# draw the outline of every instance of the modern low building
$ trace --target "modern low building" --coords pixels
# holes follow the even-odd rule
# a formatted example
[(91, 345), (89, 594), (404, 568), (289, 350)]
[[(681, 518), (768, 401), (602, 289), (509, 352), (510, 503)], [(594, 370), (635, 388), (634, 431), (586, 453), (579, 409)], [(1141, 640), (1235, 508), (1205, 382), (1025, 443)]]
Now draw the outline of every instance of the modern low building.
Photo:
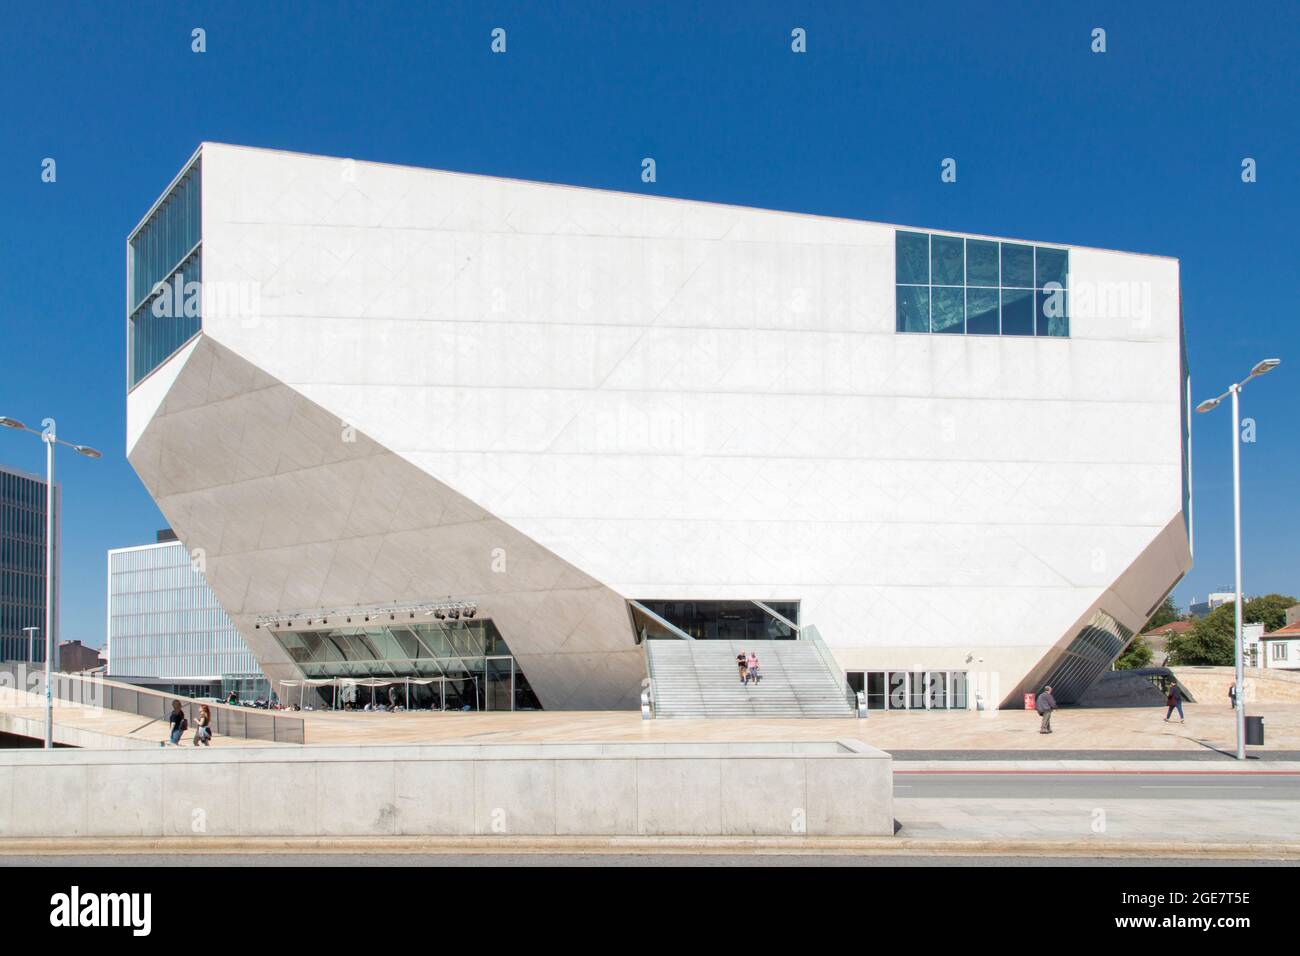
[(1176, 259), (587, 189), (205, 143), (127, 239), (128, 458), (187, 548), (205, 552), (207, 582), (272, 681), (374, 676), (456, 683), (497, 686), (496, 705), (594, 709), (634, 706), (645, 670), (642, 641), (821, 639), (872, 707), (969, 706), (972, 679), (1005, 706), (1048, 681), (1068, 703), (1104, 671), (1191, 565), (1188, 386)]
[(268, 696), (269, 687), (254, 657), (204, 579), (202, 552), (192, 553), (182, 543), (160, 531), (158, 543), (109, 550), (108, 559), (106, 656), (108, 678), (188, 696), (227, 697), (232, 690), (244, 701)]
[[(0, 660), (45, 662), (45, 651), (46, 503), (46, 482), (44, 478), (5, 466), (0, 465)], [(54, 634), (58, 635), (59, 549), (61, 516), (59, 483), (55, 482), (54, 541)]]

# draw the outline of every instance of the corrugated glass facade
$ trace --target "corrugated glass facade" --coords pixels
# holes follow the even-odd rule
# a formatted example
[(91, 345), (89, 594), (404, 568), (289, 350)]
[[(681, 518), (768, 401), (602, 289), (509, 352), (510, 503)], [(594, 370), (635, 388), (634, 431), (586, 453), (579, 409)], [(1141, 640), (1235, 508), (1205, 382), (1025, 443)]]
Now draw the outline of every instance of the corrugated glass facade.
[(156, 679), (162, 682), (184, 683), (189, 678), (219, 679), (226, 676), (261, 674), (256, 661), (181, 542), (168, 543), (109, 551), (108, 644), (110, 678)]
[[(0, 466), (0, 659), (45, 661), (45, 587), (46, 485), (44, 479)], [(55, 607), (57, 612), (59, 517), (59, 490), (55, 485)], [(37, 627), (31, 647), (24, 627)]]
[[(201, 164), (197, 157), (148, 217), (128, 239), (128, 357), (130, 386), (134, 385), (173, 354), (201, 328), (201, 285)], [(159, 290), (158, 283), (163, 283), (167, 289)]]

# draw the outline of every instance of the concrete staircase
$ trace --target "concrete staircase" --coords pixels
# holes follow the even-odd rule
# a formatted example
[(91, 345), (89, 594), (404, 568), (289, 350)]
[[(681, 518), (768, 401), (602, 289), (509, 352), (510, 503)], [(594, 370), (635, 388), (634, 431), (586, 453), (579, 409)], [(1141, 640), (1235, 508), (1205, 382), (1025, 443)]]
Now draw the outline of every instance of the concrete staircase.
[[(666, 718), (703, 717), (847, 717), (855, 714), (840, 676), (832, 671), (813, 641), (787, 640), (750, 641), (746, 643), (712, 640), (649, 639), (645, 642), (648, 669), (652, 682), (656, 717)], [(741, 649), (758, 653), (762, 681), (741, 685), (735, 660)]]

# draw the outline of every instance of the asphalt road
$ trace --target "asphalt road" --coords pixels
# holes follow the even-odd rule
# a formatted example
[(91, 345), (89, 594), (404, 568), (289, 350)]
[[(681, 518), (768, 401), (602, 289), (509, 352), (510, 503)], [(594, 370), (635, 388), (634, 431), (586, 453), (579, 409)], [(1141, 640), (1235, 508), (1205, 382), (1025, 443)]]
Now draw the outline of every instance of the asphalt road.
[(1183, 799), (1244, 800), (1300, 800), (1300, 774), (1148, 773), (991, 773), (906, 772), (905, 768), (895, 768), (895, 796), (899, 798), (1083, 798), (1158, 800)]

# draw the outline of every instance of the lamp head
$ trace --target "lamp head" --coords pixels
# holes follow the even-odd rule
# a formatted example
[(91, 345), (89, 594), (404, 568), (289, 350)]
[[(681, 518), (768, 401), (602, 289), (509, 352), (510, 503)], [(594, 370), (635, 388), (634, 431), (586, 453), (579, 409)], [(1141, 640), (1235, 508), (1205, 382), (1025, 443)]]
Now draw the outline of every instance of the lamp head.
[(74, 445), (73, 447), (76, 452), (86, 457), (93, 459), (98, 459), (102, 457), (101, 452), (89, 446), (81, 445)]
[(1197, 405), (1195, 411), (1199, 413), (1203, 413), (1211, 411), (1219, 405), (1222, 399), (1214, 398), (1216, 399), (1208, 399)]
[(25, 424), (16, 419), (8, 417), (0, 416), (0, 426), (12, 429), (21, 430), (26, 430)]
[(1280, 365), (1280, 359), (1274, 358), (1270, 358), (1262, 361), (1255, 365), (1250, 374), (1253, 377), (1258, 377), (1274, 369)]

